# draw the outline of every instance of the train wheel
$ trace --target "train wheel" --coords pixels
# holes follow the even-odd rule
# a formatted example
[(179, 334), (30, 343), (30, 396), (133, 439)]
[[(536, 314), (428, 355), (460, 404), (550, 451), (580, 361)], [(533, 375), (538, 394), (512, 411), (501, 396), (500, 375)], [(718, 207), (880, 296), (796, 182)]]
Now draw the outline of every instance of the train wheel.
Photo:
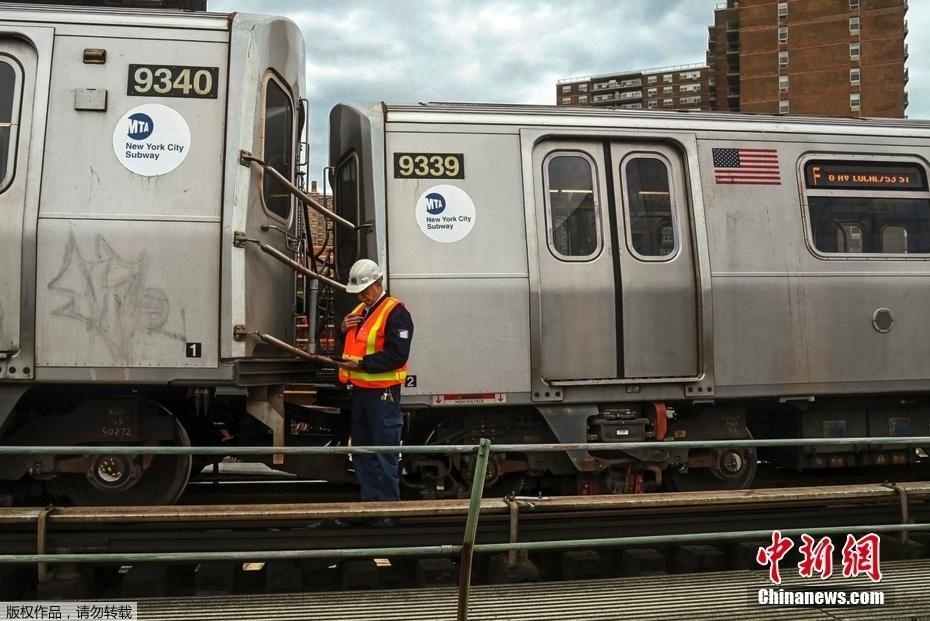
[[(709, 451), (709, 456), (715, 463), (712, 467), (690, 468), (685, 472), (673, 467), (666, 470), (666, 481), (669, 488), (675, 491), (700, 491), (745, 489), (750, 487), (756, 473), (758, 462), (755, 448), (729, 448)], [(744, 437), (752, 438), (747, 429)]]
[[(155, 455), (145, 468), (143, 455), (131, 455), (105, 454), (96, 456), (91, 461), (91, 465), (86, 472), (60, 475), (50, 482), (50, 490), (57, 495), (66, 496), (74, 505), (153, 505), (170, 504), (176, 501), (185, 488), (191, 473), (192, 459), (190, 455)], [(165, 409), (159, 407), (159, 415), (171, 416), (175, 426), (175, 440), (161, 442), (162, 445), (191, 446), (189, 436), (181, 423)]]

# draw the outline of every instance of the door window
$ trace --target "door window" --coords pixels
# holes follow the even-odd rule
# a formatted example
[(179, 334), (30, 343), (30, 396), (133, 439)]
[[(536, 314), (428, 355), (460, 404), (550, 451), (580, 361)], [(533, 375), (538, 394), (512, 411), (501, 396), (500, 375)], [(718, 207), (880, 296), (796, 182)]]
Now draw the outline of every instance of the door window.
[(627, 211), (629, 238), (629, 243), (632, 251), (638, 258), (647, 259), (663, 258), (674, 254), (677, 249), (677, 235), (672, 206), (668, 165), (661, 159), (654, 156), (634, 156), (625, 161), (623, 169), (628, 207)]
[[(270, 77), (266, 82), (265, 99), (263, 147), (263, 160), (291, 181), (294, 177), (294, 114), (292, 100), (276, 79)], [(280, 183), (266, 174), (263, 183), (263, 199), (266, 210), (285, 221), (290, 219), (292, 200), (290, 192)]]
[(19, 112), (19, 98), (22, 85), (21, 70), (12, 58), (0, 54), (0, 192), (6, 189), (14, 175), (17, 131), (16, 133)]
[(595, 164), (584, 154), (568, 152), (556, 152), (548, 156), (544, 164), (546, 195), (548, 242), (551, 252), (558, 258), (564, 260), (588, 260), (600, 253), (601, 235), (599, 211), (595, 193)]
[[(335, 177), (336, 181), (334, 191), (336, 212), (341, 217), (356, 224), (360, 221), (359, 210), (359, 199), (358, 160), (356, 153), (352, 153), (338, 168)], [(358, 236), (359, 232), (352, 232), (336, 227), (336, 246), (335, 251), (337, 262), (337, 273), (346, 280), (351, 265), (359, 256), (360, 252)]]

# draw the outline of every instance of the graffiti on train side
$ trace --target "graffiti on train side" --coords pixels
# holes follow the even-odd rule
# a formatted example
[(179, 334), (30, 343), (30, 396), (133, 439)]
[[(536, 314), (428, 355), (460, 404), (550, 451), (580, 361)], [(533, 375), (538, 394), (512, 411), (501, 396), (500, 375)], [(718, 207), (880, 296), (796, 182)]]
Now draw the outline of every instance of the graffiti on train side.
[[(172, 302), (162, 288), (147, 286), (146, 277), (149, 265), (148, 257), (144, 250), (131, 260), (117, 254), (105, 237), (97, 234), (92, 252), (82, 252), (72, 232), (64, 250), (61, 266), (57, 274), (47, 285), (62, 301), (52, 310), (52, 315), (67, 318), (81, 323), (105, 343), (116, 365), (129, 365), (133, 364), (133, 340), (141, 333), (155, 335), (185, 343), (185, 336), (167, 328)], [(180, 312), (182, 327), (184, 322), (184, 310)]]

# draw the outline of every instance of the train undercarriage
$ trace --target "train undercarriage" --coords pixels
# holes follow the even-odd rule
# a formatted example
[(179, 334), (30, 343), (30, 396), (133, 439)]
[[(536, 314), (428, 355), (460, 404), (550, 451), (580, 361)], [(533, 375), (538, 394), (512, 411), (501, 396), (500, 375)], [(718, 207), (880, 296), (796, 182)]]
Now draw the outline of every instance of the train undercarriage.
[[(673, 440), (908, 436), (930, 427), (930, 402), (924, 397), (884, 396), (803, 401), (757, 400), (724, 405), (679, 403), (628, 403), (546, 410), (530, 407), (411, 410), (405, 413), (405, 444), (437, 446), (437, 453), (402, 455), (402, 496), (413, 498), (454, 498), (468, 495), (475, 465), (473, 455), (443, 453), (441, 446), (475, 444), (482, 438), (507, 445), (655, 441), (656, 447), (625, 450), (493, 453), (484, 484), (489, 495), (642, 493), (659, 490), (692, 491), (751, 487), (759, 462), (793, 470), (865, 469), (880, 466), (914, 466), (926, 460), (921, 446), (759, 449), (675, 449)], [(0, 439), (4, 445), (145, 446), (216, 446), (216, 456), (162, 455), (0, 455), (0, 501), (15, 503), (46, 496), (55, 502), (80, 505), (124, 505), (169, 504), (178, 499), (192, 474), (224, 458), (224, 447), (274, 444), (277, 435), (267, 419), (243, 414), (251, 409), (245, 392), (204, 388), (157, 388), (128, 391), (124, 387), (100, 388), (62, 386), (55, 390), (34, 390), (21, 398)], [(348, 443), (347, 421), (335, 403), (327, 407), (284, 399), (279, 441), (287, 445), (322, 446)], [(350, 459), (341, 455), (289, 455), (276, 459), (271, 455), (255, 458), (274, 468), (340, 484), (355, 482)]]

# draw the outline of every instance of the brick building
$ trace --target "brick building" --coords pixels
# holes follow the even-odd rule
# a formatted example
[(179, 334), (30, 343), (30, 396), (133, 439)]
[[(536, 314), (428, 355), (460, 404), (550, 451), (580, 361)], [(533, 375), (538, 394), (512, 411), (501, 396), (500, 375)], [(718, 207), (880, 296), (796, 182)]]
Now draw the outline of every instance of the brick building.
[(839, 116), (903, 117), (907, 106), (906, 84), (908, 77), (906, 68), (907, 0), (730, 0), (715, 12), (715, 24), (710, 27), (707, 61), (715, 78), (717, 109), (747, 112), (807, 114)]
[(557, 105), (618, 107), (622, 108), (691, 109), (698, 110), (710, 108), (710, 98), (713, 86), (707, 65), (696, 64), (675, 66), (560, 80), (557, 85)]
[[(728, 0), (715, 10), (713, 25), (709, 27), (706, 65), (693, 65), (562, 80), (557, 83), (557, 105), (674, 109), (689, 109), (840, 116), (904, 117), (907, 106), (907, 43), (906, 0)], [(696, 87), (690, 80), (698, 74)]]

